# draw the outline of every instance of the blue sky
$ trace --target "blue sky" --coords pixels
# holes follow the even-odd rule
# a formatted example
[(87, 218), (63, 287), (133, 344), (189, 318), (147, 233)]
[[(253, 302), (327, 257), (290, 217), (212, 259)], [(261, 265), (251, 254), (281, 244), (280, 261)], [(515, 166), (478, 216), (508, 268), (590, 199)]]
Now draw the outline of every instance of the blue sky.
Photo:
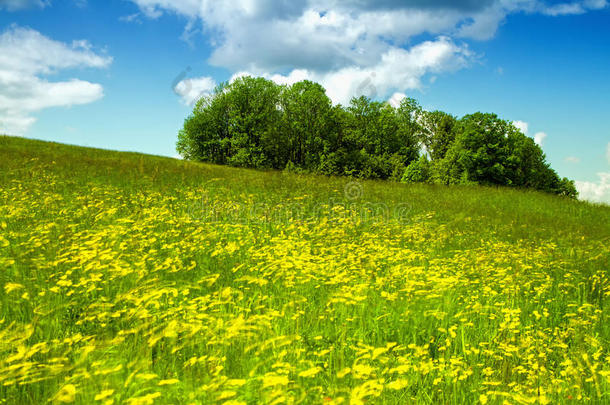
[(176, 136), (196, 97), (210, 91), (215, 84), (241, 74), (263, 75), (284, 84), (307, 78), (323, 83), (333, 101), (344, 103), (359, 92), (382, 100), (398, 100), (405, 95), (416, 98), (427, 109), (440, 109), (459, 116), (476, 111), (493, 112), (513, 122), (540, 142), (552, 166), (562, 175), (576, 180), (583, 198), (610, 203), (610, 127), (605, 119), (610, 109), (610, 4), (605, 0), (578, 0), (563, 2), (535, 0), (402, 0), (324, 0), (237, 0), (230, 2), (206, 0), (0, 0), (0, 132), (73, 144), (173, 156)]

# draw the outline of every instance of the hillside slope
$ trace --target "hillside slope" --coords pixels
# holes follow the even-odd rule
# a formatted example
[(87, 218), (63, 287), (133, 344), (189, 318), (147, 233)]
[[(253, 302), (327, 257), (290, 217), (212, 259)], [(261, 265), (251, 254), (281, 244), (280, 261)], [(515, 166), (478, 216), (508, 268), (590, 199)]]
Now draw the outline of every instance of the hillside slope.
[(583, 400), (610, 401), (610, 274), (610, 208), (539, 193), (480, 187), (441, 187), (308, 176), (207, 165), (133, 153), (122, 153), (0, 136), (0, 397), (11, 403), (37, 404), (46, 402), (127, 404), (172, 403), (371, 403), (566, 403)]

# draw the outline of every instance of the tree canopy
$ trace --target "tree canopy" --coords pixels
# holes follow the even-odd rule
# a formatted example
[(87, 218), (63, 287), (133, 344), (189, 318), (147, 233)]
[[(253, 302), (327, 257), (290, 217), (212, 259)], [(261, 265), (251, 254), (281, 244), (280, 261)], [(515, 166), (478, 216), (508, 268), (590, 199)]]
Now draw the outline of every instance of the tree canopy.
[(538, 145), (509, 122), (493, 114), (479, 112), (458, 118), (441, 111), (426, 112), (414, 99), (406, 98), (396, 107), (364, 97), (353, 98), (348, 106), (334, 106), (321, 85), (310, 81), (301, 81), (290, 86), (277, 84), (267, 79), (246, 76), (218, 86), (212, 94), (199, 100), (178, 135), (177, 150), (186, 159), (243, 167), (294, 170), (331, 175), (348, 175), (362, 178), (385, 179), (407, 182), (424, 182), (444, 184), (479, 184), (530, 188), (575, 198), (577, 194), (573, 181), (559, 177), (546, 161), (546, 156)]

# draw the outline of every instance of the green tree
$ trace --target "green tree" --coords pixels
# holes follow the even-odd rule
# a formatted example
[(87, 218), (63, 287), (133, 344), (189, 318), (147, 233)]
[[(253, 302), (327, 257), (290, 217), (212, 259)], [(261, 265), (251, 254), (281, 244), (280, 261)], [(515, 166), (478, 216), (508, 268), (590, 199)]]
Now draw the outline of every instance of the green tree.
[(226, 164), (230, 154), (230, 142), (231, 136), (229, 120), (229, 102), (226, 91), (229, 86), (224, 82), (218, 86), (211, 95), (198, 100), (191, 115), (185, 120), (183, 128), (178, 134), (177, 151), (182, 157), (189, 160), (197, 160), (211, 162), (219, 164)]
[(431, 177), (430, 163), (426, 156), (422, 155), (418, 160), (414, 161), (405, 169), (404, 174), (401, 181), (405, 183), (409, 183), (428, 182)]
[(506, 185), (510, 183), (506, 166), (508, 155), (506, 137), (507, 129), (513, 126), (506, 121), (500, 119), (494, 114), (475, 113), (462, 118), (459, 123), (458, 135), (447, 152), (445, 169), (449, 171), (450, 183), (469, 183)]
[(301, 81), (283, 90), (280, 103), (282, 113), (281, 130), (278, 141), (286, 146), (281, 160), (284, 165), (290, 162), (297, 166), (311, 170), (315, 170), (319, 167), (322, 157), (336, 149), (337, 137), (335, 124), (333, 120), (333, 111), (332, 102), (321, 85), (310, 81)]
[[(210, 96), (200, 99), (178, 134), (177, 150), (186, 159), (248, 167), (286, 169), (340, 175), (353, 175), (365, 178), (393, 179), (408, 182), (428, 181), (445, 184), (484, 184), (530, 188), (575, 198), (578, 194), (572, 180), (560, 178), (547, 162), (542, 149), (510, 123), (493, 114), (478, 113), (467, 115), (459, 120), (443, 111), (425, 112), (414, 99), (405, 98), (397, 108), (365, 97), (353, 98), (347, 108), (333, 105), (320, 84), (305, 80), (290, 86), (280, 86), (264, 78), (241, 77), (229, 84), (223, 82)], [(432, 160), (419, 154), (420, 145), (425, 146)]]
[(417, 134), (419, 126), (415, 125), (408, 108), (413, 106), (407, 102), (403, 102), (402, 109), (395, 109), (387, 103), (375, 102), (363, 96), (358, 98), (354, 98), (346, 110), (348, 118), (343, 121), (347, 131), (342, 143), (347, 155), (346, 170), (367, 178), (393, 178), (399, 181), (406, 166), (412, 161), (418, 157)]
[(423, 122), (424, 131), (423, 142), (432, 160), (438, 160), (443, 159), (454, 141), (456, 137), (457, 125), (458, 121), (455, 117), (442, 111), (423, 112)]
[[(400, 180), (405, 167), (419, 158), (420, 154), (420, 146), (424, 134), (424, 130), (421, 124), (423, 114), (423, 110), (416, 100), (409, 98), (405, 98), (395, 110), (395, 114), (397, 123), (397, 130), (395, 136), (396, 154), (399, 158), (402, 164), (402, 168), (396, 180)], [(399, 173), (395, 172), (394, 177)]]
[(227, 161), (231, 164), (237, 166), (262, 168), (260, 167), (273, 167), (278, 168), (275, 156), (275, 152), (281, 114), (279, 107), (281, 88), (277, 84), (264, 78), (254, 78), (247, 76), (237, 79), (229, 85), (226, 94), (229, 110), (228, 118), (231, 144), (231, 155)]

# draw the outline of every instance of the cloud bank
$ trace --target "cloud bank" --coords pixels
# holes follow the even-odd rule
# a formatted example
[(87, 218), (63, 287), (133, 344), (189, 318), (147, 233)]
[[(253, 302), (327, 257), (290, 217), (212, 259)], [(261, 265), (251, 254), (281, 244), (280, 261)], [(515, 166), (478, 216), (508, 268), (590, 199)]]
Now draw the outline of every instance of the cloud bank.
[[(439, 74), (464, 68), (476, 60), (476, 55), (467, 48), (464, 39), (484, 40), (492, 38), (507, 16), (514, 13), (540, 13), (552, 16), (582, 13), (607, 6), (607, 0), (586, 0), (550, 5), (537, 0), (338, 0), (237, 0), (229, 2), (210, 0), (130, 0), (139, 7), (141, 14), (154, 20), (166, 13), (182, 16), (187, 19), (187, 30), (196, 29), (199, 23), (210, 41), (212, 52), (208, 62), (213, 65), (226, 68), (235, 73), (248, 73), (290, 82), (296, 78), (306, 78), (321, 82), (327, 88), (332, 101), (344, 103), (364, 88), (382, 98), (389, 98), (393, 93), (422, 88), (422, 78), (428, 74)], [(413, 44), (413, 37), (424, 33), (435, 39)]]
[(112, 62), (112, 58), (99, 55), (92, 51), (91, 46), (87, 41), (77, 41), (67, 44), (53, 40), (32, 29), (13, 26), (0, 35), (0, 132), (22, 136), (36, 120), (33, 116), (35, 112), (52, 107), (68, 106), (91, 103), (103, 97), (103, 89), (101, 85), (73, 78), (65, 81), (49, 81), (48, 77), (63, 70), (84, 67), (105, 68)]
[[(187, 17), (189, 27), (195, 27), (199, 21), (213, 49), (208, 61), (212, 65), (224, 67), (237, 74), (261, 75), (283, 83), (310, 78), (323, 84), (334, 102), (345, 103), (364, 88), (371, 96), (388, 97), (394, 93), (422, 87), (424, 75), (449, 72), (464, 68), (475, 61), (476, 56), (456, 33), (470, 23), (463, 20), (482, 11), (481, 2), (421, 1), (402, 2), (385, 0), (380, 2), (354, 1), (294, 1), (244, 0), (229, 2), (186, 0), (180, 1), (134, 0), (143, 15), (154, 19), (166, 12)], [(412, 36), (428, 32), (434, 39), (414, 44), (409, 43)]]
[(610, 173), (601, 172), (603, 173), (598, 173), (599, 182), (590, 182), (576, 181), (575, 185), (579, 193), (579, 199), (600, 203), (610, 204)]

